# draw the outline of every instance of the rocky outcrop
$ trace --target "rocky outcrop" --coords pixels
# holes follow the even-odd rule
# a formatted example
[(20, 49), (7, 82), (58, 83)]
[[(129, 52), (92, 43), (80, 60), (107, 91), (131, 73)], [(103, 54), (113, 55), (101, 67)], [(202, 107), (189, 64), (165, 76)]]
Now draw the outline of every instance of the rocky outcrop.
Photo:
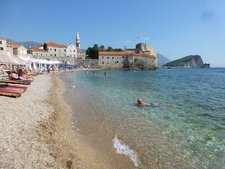
[(164, 65), (162, 66), (173, 67), (179, 67), (194, 68), (198, 68), (202, 66), (204, 67), (203, 61), (200, 55), (191, 55), (184, 57), (180, 59), (175, 60)]
[(204, 63), (206, 64), (201, 65), (200, 68), (210, 68), (210, 64)]

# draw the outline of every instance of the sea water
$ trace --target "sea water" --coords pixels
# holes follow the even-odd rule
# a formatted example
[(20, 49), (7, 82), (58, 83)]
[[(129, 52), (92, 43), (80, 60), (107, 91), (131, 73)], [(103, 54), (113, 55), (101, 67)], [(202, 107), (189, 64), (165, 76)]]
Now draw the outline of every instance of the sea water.
[[(149, 168), (153, 167), (162, 168), (214, 168), (218, 169), (225, 168), (225, 69), (159, 69), (155, 71), (107, 71), (106, 74), (102, 71), (89, 71), (88, 73), (84, 71), (79, 72), (69, 73), (62, 77), (67, 84), (71, 86), (70, 95), (77, 90), (83, 91), (87, 95), (83, 95), (90, 104), (85, 105), (86, 109), (92, 111), (89, 115), (87, 110), (83, 115), (89, 117), (89, 121), (95, 119), (99, 119), (96, 125), (106, 128), (113, 135), (112, 144), (117, 152), (128, 155), (135, 165), (144, 168)], [(136, 102), (137, 98), (141, 98), (147, 102), (152, 102), (161, 103), (159, 107), (137, 107)], [(95, 125), (94, 122), (89, 124)]]

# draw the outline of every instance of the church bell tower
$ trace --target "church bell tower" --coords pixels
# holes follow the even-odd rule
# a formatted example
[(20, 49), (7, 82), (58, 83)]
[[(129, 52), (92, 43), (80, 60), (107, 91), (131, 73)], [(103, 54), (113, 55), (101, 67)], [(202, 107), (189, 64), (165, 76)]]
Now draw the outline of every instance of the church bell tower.
[(80, 39), (79, 34), (80, 33), (76, 32), (76, 48), (79, 49), (80, 49)]

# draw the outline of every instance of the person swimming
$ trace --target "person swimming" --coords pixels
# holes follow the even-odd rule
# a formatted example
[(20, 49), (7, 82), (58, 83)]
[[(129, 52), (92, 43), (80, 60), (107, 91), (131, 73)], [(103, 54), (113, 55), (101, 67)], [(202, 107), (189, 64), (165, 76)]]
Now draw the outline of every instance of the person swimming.
[(146, 102), (139, 98), (137, 100), (137, 105), (141, 107), (149, 106), (152, 107), (156, 107), (160, 105), (160, 103), (158, 103)]

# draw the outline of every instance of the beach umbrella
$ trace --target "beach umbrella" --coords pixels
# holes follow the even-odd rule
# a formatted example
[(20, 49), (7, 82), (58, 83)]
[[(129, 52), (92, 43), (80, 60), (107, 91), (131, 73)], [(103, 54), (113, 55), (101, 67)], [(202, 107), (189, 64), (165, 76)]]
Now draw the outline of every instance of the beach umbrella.
[(27, 63), (25, 61), (18, 57), (14, 56), (13, 55), (13, 60), (14, 58), (16, 62), (20, 65), (26, 65)]
[(17, 60), (14, 58), (5, 54), (1, 54), (0, 52), (0, 63), (3, 64), (9, 64), (18, 65), (19, 64)]

